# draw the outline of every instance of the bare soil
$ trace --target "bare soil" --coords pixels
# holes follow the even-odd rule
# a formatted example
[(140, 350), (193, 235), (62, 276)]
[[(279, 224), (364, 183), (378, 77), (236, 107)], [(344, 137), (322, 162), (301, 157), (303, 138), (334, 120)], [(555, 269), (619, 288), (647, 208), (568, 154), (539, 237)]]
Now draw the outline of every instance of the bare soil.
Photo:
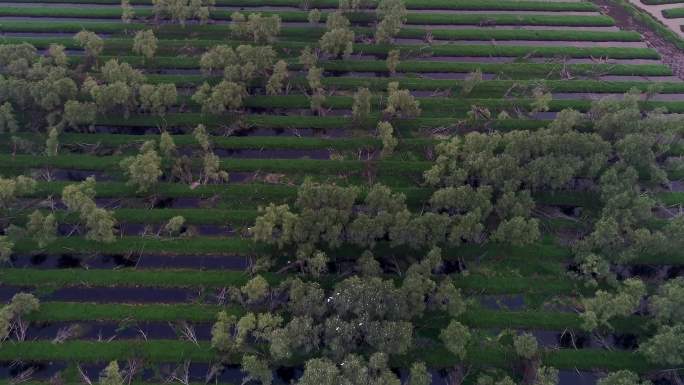
[(620, 29), (637, 31), (642, 35), (648, 46), (653, 48), (661, 55), (663, 63), (671, 67), (674, 74), (681, 79), (684, 79), (684, 52), (642, 23), (636, 20), (624, 9), (608, 0), (594, 0), (594, 3), (600, 6), (603, 13), (613, 18), (616, 24)]

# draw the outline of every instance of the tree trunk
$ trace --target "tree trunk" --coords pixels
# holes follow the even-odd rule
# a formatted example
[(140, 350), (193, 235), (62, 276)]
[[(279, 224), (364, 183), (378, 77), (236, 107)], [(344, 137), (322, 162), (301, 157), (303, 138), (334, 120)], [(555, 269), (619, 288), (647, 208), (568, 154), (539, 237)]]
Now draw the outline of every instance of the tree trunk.
[(522, 383), (524, 385), (529, 385), (533, 384), (536, 380), (537, 374), (537, 370), (540, 365), (540, 361), (537, 357), (529, 360), (524, 360), (522, 363), (522, 370), (523, 374)]
[(452, 369), (448, 375), (448, 384), (451, 385), (461, 385), (464, 379), (466, 372), (465, 368), (462, 364), (458, 364)]

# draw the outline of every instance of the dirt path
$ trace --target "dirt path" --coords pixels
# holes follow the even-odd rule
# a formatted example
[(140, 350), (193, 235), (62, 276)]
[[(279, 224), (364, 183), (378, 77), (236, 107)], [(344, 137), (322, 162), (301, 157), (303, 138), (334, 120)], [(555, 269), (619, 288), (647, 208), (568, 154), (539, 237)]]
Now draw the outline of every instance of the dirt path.
[(644, 4), (639, 0), (628, 0), (633, 6), (640, 9), (649, 14), (654, 18), (666, 26), (681, 38), (684, 38), (684, 32), (680, 29), (683, 21), (682, 18), (669, 19), (664, 17), (662, 11), (669, 9), (681, 8), (683, 4), (679, 3), (668, 4), (648, 5)]
[(594, 0), (594, 2), (601, 7), (603, 13), (613, 18), (616, 24), (620, 29), (637, 31), (642, 35), (648, 46), (654, 48), (661, 56), (663, 63), (671, 67), (674, 74), (679, 78), (684, 80), (684, 53), (673, 44), (663, 38), (652, 30), (647, 26), (634, 19), (630, 14), (621, 7), (608, 0)]

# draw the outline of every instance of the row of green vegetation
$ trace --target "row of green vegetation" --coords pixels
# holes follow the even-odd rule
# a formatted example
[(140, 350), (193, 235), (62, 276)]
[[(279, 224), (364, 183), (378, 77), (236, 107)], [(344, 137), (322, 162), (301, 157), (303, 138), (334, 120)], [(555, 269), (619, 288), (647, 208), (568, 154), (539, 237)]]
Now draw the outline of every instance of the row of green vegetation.
[[(505, 10), (500, 14), (462, 14), (440, 13), (436, 10), (435, 13), (410, 13), (406, 19), (407, 24), (443, 25), (447, 24), (460, 25), (476, 25), (484, 22), (493, 25), (539, 25), (562, 26), (611, 26), (615, 24), (612, 18), (600, 15), (568, 15), (517, 15), (505, 14)], [(11, 17), (40, 17), (63, 18), (107, 19), (120, 19), (123, 12), (119, 9), (96, 8), (30, 7), (3, 7), (0, 11), (0, 16)], [(265, 16), (278, 15), (283, 22), (308, 22), (308, 16), (307, 12), (287, 11), (281, 12), (260, 12)], [(375, 15), (371, 14), (356, 13), (349, 15), (350, 22), (369, 22), (375, 19)], [(230, 20), (232, 11), (213, 11), (210, 15), (211, 19), (222, 20)], [(149, 17), (153, 16), (152, 10), (148, 9), (135, 10), (136, 17)], [(321, 17), (324, 21), (328, 13), (323, 12)]]

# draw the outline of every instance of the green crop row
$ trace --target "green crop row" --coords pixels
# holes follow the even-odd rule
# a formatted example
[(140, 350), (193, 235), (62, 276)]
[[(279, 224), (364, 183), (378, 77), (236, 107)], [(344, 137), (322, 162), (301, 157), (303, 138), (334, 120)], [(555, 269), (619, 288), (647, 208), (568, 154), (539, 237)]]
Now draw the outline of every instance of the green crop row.
[[(0, 269), (0, 280), (3, 284), (24, 287), (49, 287), (53, 288), (66, 287), (171, 287), (178, 288), (201, 287), (209, 288), (240, 287), (247, 283), (251, 277), (245, 272), (228, 270), (154, 269), (90, 269), (86, 271), (79, 269), (7, 269)], [(545, 295), (574, 294), (581, 290), (581, 283), (573, 280), (559, 280), (555, 277), (549, 276), (524, 277), (506, 276), (485, 276), (476, 273), (465, 276), (458, 275), (453, 277), (454, 284), (459, 288), (469, 293), (497, 295), (523, 293), (528, 294)], [(271, 284), (275, 285), (288, 277), (269, 272), (261, 275)], [(593, 291), (585, 290), (588, 294)]]
[[(521, 80), (484, 80), (475, 86), (468, 96), (474, 98), (494, 98), (501, 97), (514, 87), (531, 89), (541, 84), (552, 93), (624, 93), (634, 88), (646, 93), (650, 85), (657, 84), (662, 87), (661, 94), (669, 94), (684, 93), (684, 83), (680, 82), (609, 81), (587, 80), (574, 80), (547, 80), (542, 82)], [(328, 88), (339, 90), (355, 90), (360, 87), (366, 87), (374, 91), (385, 91), (389, 82), (398, 82), (400, 88), (423, 91), (448, 91), (455, 94), (461, 93), (464, 80), (442, 79), (438, 80), (422, 78), (411, 78), (339, 77), (327, 77), (322, 79), (323, 85)], [(150, 74), (146, 76), (147, 82), (156, 84), (165, 83), (173, 83), (181, 87), (189, 87), (199, 85), (206, 81), (213, 84), (219, 82), (222, 77), (206, 77), (202, 75), (166, 75)], [(294, 87), (306, 87), (306, 79), (302, 76), (292, 76), (288, 81)]]
[[(376, 161), (342, 160), (286, 159), (231, 159), (221, 161), (221, 169), (230, 172), (241, 172), (258, 171), (292, 173), (319, 173), (328, 174), (358, 172), (362, 172), (372, 165), (378, 173), (389, 175), (406, 175), (425, 172), (431, 166), (431, 162), (417, 161)], [(23, 155), (0, 154), (0, 167), (6, 168), (23, 169), (48, 167), (64, 169), (78, 169), (98, 171), (111, 171), (120, 169), (121, 156), (114, 156), (100, 157), (88, 155), (64, 154), (51, 157)]]
[[(529, 57), (564, 58), (594, 58), (599, 57), (611, 59), (659, 59), (658, 53), (650, 48), (614, 47), (566, 47), (561, 41), (557, 47), (541, 46), (501, 46), (481, 44), (455, 44), (428, 46), (397, 45), (391, 46), (386, 45), (356, 44), (353, 51), (359, 54), (384, 56), (392, 49), (399, 49), (406, 58), (437, 56), (456, 57)], [(159, 40), (159, 55), (156, 59), (169, 60), (165, 56), (171, 56), (185, 52), (189, 48), (198, 48), (204, 50), (220, 44), (225, 44), (236, 46), (242, 42), (231, 42), (219, 40)], [(53, 44), (60, 44), (70, 49), (80, 49), (79, 45), (71, 38), (41, 37), (4, 37), (0, 42), (6, 44), (29, 43), (38, 48), (46, 48)], [(111, 38), (105, 40), (104, 52), (108, 55), (131, 54), (132, 44), (131, 39)], [(276, 49), (287, 52), (290, 57), (309, 44), (288, 42), (272, 44)], [(496, 37), (488, 37), (489, 33), (472, 33), (457, 37), (479, 40), (496, 40)], [(452, 30), (457, 33), (462, 30)]]
[(679, 18), (684, 18), (684, 7), (682, 8), (678, 8), (666, 9), (662, 11), (663, 16), (666, 18), (672, 19)]
[[(660, 64), (574, 64), (552, 63), (489, 63), (439, 62), (417, 61), (403, 61), (398, 65), (397, 71), (401, 73), (468, 73), (479, 69), (484, 73), (489, 73), (508, 76), (515, 79), (560, 79), (563, 73), (569, 73), (575, 76), (599, 76), (606, 75), (629, 76), (672, 76), (672, 71), (668, 66)], [(353, 60), (355, 61), (324, 61), (319, 64), (326, 71), (339, 73), (352, 72), (366, 72), (387, 73), (388, 69), (384, 61)], [(197, 58), (167, 57), (156, 58), (154, 63), (144, 65), (140, 57), (123, 56), (117, 59), (135, 66), (162, 69), (168, 68), (183, 69), (199, 69), (199, 62)], [(300, 65), (292, 63), (289, 68), (294, 70), (301, 69)], [(72, 62), (80, 62), (80, 58), (72, 58)], [(101, 57), (100, 60), (105, 61), (112, 57)]]
[[(430, 33), (435, 40), (511, 40), (574, 41), (601, 41), (634, 42), (641, 41), (640, 34), (629, 31), (594, 31), (556, 30), (486, 29), (430, 29)], [(138, 23), (127, 24), (108, 22), (76, 22), (54, 21), (42, 24), (31, 24), (12, 20), (3, 22), (0, 26), (0, 30), (8, 32), (34, 32), (38, 33), (61, 32), (77, 32), (84, 29), (99, 33), (108, 33), (117, 36), (124, 36), (133, 31), (151, 28), (149, 25)], [(169, 24), (154, 27), (155, 33), (158, 37), (166, 38), (187, 36), (190, 31), (194, 37), (222, 39), (230, 35), (230, 28), (225, 25), (193, 25), (182, 28), (178, 26)], [(284, 27), (281, 31), (281, 37), (297, 37), (310, 41), (319, 37), (325, 32), (325, 28), (312, 26), (307, 28), (297, 27)], [(398, 38), (423, 38), (426, 33), (426, 29), (405, 28), (400, 31)], [(359, 34), (368, 35), (373, 33), (373, 29), (357, 27), (353, 29)], [(292, 47), (293, 42), (282, 42), (274, 46)], [(110, 46), (116, 46), (114, 42), (110, 41)], [(367, 45), (360, 44), (356, 46), (366, 47)]]
[[(216, 355), (207, 342), (194, 343), (174, 340), (120, 341), (103, 342), (75, 340), (57, 344), (48, 341), (8, 342), (0, 346), (0, 360), (7, 361), (19, 360), (28, 361), (57, 361), (104, 362), (134, 358), (142, 358), (147, 362), (177, 362), (190, 361), (196, 363), (209, 363), (215, 361)], [(542, 363), (561, 369), (576, 369), (580, 370), (603, 369), (612, 370), (629, 369), (639, 373), (659, 368), (659, 366), (651, 364), (639, 353), (593, 349), (572, 350), (571, 349), (542, 352)], [(393, 358), (391, 365), (403, 366), (417, 359), (422, 359), (431, 368), (453, 367), (458, 360), (442, 346), (434, 346), (429, 349), (411, 352), (406, 356)], [(485, 366), (508, 367), (514, 356), (514, 352), (507, 352), (503, 350), (477, 347), (469, 349), (466, 361), (478, 367)], [(233, 356), (228, 362), (240, 363), (240, 356)]]
[[(601, 31), (553, 30), (495, 29), (438, 29), (429, 29), (434, 39), (443, 40), (531, 40), (554, 41), (613, 41), (634, 42), (641, 41), (641, 37), (638, 33), (631, 31)], [(116, 22), (101, 22), (85, 21), (81, 22), (59, 21), (51, 21), (39, 24), (8, 20), (0, 23), (0, 30), (7, 32), (30, 32), (41, 33), (58, 32), (62, 33), (69, 32), (76, 33), (84, 29), (98, 33), (106, 33), (118, 36), (125, 36), (131, 32), (150, 28), (148, 24), (138, 23), (123, 24)], [(230, 35), (230, 29), (228, 25), (189, 25), (184, 28), (179, 26), (167, 24), (153, 27), (156, 35), (161, 38), (184, 37), (191, 33), (194, 37), (222, 39)], [(295, 36), (301, 36), (303, 31), (312, 31), (303, 35), (311, 37), (320, 35), (323, 29), (313, 26), (305, 29), (301, 28), (283, 27), (281, 33), (282, 37)], [(414, 28), (403, 28), (397, 36), (408, 38), (423, 38), (427, 30)], [(369, 34), (373, 31), (368, 28), (354, 28), (357, 33)]]
[[(143, 250), (147, 253), (177, 255), (187, 254), (196, 255), (232, 254), (249, 256), (254, 255), (262, 255), (273, 251), (264, 245), (258, 245), (249, 239), (212, 237), (196, 237), (184, 239), (173, 239), (130, 237), (120, 237), (114, 243), (104, 244), (87, 240), (82, 237), (73, 236), (68, 238), (60, 237), (41, 251), (48, 253), (61, 253), (66, 252), (80, 254), (95, 252), (107, 254), (126, 254), (136, 250)], [(491, 249), (503, 253), (495, 255), (518, 255), (524, 259), (525, 255), (542, 255), (546, 258), (557, 258), (562, 261), (570, 256), (570, 250), (554, 244), (544, 244), (540, 243), (521, 248), (504, 248), (500, 250), (500, 246), (495, 244), (475, 245), (469, 248), (461, 248), (450, 250), (446, 255), (460, 255), (465, 256), (479, 252), (481, 257)], [(684, 263), (684, 253), (668, 255), (641, 255), (631, 263), (680, 264)], [(21, 253), (30, 253), (39, 249), (34, 241), (28, 240), (17, 241), (14, 252)], [(383, 246), (378, 248), (378, 255), (389, 253), (396, 255), (415, 255), (416, 251), (407, 249), (389, 249)], [(359, 255), (363, 251), (355, 248), (343, 248), (331, 252), (331, 256), (340, 255)]]
[[(500, 14), (473, 14), (441, 13), (437, 11), (433, 13), (408, 13), (407, 24), (417, 24), (440, 25), (444, 24), (465, 25), (476, 25), (484, 22), (490, 25), (547, 25), (570, 26), (614, 26), (614, 20), (607, 16), (595, 15), (523, 15), (505, 14), (505, 10)], [(121, 15), (121, 8), (75, 8), (53, 7), (0, 7), (0, 16), (10, 17), (32, 17), (106, 19), (119, 19)], [(281, 12), (260, 12), (263, 16), (280, 15), (282, 22), (308, 22), (308, 13), (303, 11), (285, 11)], [(376, 18), (374, 13), (355, 13), (348, 16), (352, 22), (366, 23), (373, 22)], [(211, 18), (218, 20), (230, 20), (232, 11), (211, 11)], [(149, 17), (153, 15), (151, 9), (136, 10), (136, 17)], [(322, 20), (326, 19), (328, 12), (322, 12)]]
[[(31, 314), (28, 319), (35, 322), (105, 321), (169, 322), (182, 320), (190, 322), (215, 322), (217, 312), (222, 310), (238, 316), (244, 313), (243, 308), (200, 304), (112, 304), (73, 302), (58, 302), (48, 301), (41, 303), (40, 310)], [(560, 312), (538, 311), (507, 311), (472, 308), (460, 317), (460, 321), (469, 326), (484, 329), (502, 328), (548, 330), (581, 329), (581, 319), (577, 314)], [(616, 331), (627, 331), (632, 332), (645, 330), (645, 322), (638, 316), (616, 319), (613, 323)]]
[[(240, 136), (234, 137), (217, 136), (211, 139), (213, 148), (235, 150), (245, 149), (264, 150), (274, 149), (293, 150), (311, 150), (322, 149), (349, 150), (382, 148), (382, 144), (379, 139), (371, 137), (358, 137), (329, 139), (313, 137), (275, 137), (263, 136), (244, 137)], [(94, 134), (70, 133), (62, 133), (59, 137), (61, 146), (67, 145), (94, 144), (105, 147), (132, 146), (137, 146), (148, 140), (159, 140), (159, 135)], [(437, 140), (427, 139), (404, 139), (399, 142), (398, 149), (409, 150), (422, 150), (433, 146)], [(182, 148), (188, 147), (194, 148), (199, 145), (192, 135), (172, 135), (177, 147)], [(14, 136), (36, 141), (44, 141), (43, 137), (36, 134), (0, 134), (0, 139), (10, 143), (10, 137)]]

